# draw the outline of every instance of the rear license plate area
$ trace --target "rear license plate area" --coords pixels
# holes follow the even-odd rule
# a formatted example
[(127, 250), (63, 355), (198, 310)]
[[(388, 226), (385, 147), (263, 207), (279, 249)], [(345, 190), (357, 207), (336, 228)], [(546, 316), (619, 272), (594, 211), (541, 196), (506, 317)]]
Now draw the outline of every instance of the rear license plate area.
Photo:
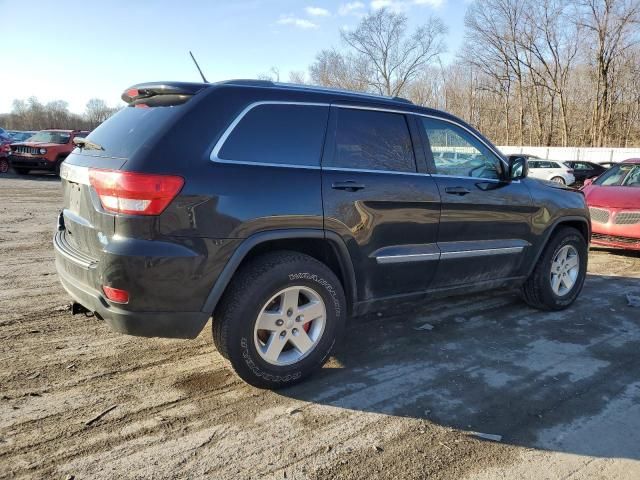
[(68, 209), (75, 214), (79, 214), (80, 209), (81, 195), (81, 185), (74, 183), (70, 182), (68, 183), (69, 193), (69, 204)]

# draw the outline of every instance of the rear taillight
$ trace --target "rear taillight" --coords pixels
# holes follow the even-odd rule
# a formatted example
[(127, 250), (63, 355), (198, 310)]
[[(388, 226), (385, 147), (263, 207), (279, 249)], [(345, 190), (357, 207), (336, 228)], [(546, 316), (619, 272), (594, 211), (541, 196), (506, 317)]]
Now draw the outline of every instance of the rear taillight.
[(184, 178), (177, 176), (136, 173), (114, 170), (89, 169), (89, 176), (90, 182), (97, 194), (104, 209), (116, 213), (138, 215), (159, 215), (177, 195), (184, 185)]
[(0, 152), (6, 153), (10, 153), (11, 151), (11, 149), (10, 144), (5, 144), (0, 146)]

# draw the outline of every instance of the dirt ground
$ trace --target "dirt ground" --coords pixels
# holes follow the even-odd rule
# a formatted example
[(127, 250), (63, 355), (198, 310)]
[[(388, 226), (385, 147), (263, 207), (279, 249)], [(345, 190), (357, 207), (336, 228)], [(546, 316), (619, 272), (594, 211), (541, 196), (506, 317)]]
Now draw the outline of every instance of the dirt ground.
[[(152, 478), (423, 479), (511, 479), (640, 478), (640, 308), (627, 306), (626, 293), (640, 294), (640, 255), (602, 250), (591, 251), (588, 281), (578, 302), (566, 312), (542, 313), (525, 307), (512, 292), (460, 297), (351, 321), (339, 350), (320, 374), (298, 387), (275, 392), (257, 390), (239, 381), (212, 346), (210, 326), (193, 341), (135, 338), (114, 333), (98, 320), (69, 314), (69, 299), (56, 279), (51, 238), (61, 200), (58, 180), (44, 176), (23, 179), (4, 174), (0, 184), (0, 478)], [(502, 436), (499, 442), (474, 437), (473, 431)], [(427, 321), (433, 330), (417, 330)]]

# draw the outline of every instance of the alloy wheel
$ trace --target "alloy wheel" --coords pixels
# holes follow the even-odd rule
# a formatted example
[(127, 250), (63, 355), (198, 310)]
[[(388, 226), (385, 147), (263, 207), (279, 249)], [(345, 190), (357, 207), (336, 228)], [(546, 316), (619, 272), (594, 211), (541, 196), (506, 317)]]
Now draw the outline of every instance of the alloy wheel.
[(257, 351), (261, 358), (270, 364), (280, 366), (293, 364), (301, 360), (311, 353), (320, 341), (326, 325), (326, 308), (322, 297), (313, 289), (302, 286), (293, 286), (284, 289), (273, 295), (260, 311), (255, 323), (254, 332), (254, 343)]
[(560, 297), (567, 295), (571, 290), (577, 281), (580, 269), (579, 255), (577, 249), (571, 245), (564, 245), (555, 255), (551, 264), (550, 280), (552, 289), (555, 294)]

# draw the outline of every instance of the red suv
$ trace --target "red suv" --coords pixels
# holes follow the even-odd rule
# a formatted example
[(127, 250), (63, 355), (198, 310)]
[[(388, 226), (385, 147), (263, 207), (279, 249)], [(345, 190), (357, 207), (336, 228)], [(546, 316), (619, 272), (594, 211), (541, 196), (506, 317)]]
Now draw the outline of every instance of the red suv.
[(59, 173), (60, 165), (64, 159), (68, 156), (75, 147), (73, 140), (76, 138), (83, 138), (88, 135), (89, 131), (71, 130), (57, 130), (51, 129), (40, 131), (26, 141), (12, 144), (9, 157), (9, 161), (14, 170), (19, 174), (24, 175), (28, 174), (31, 170), (45, 170)]

